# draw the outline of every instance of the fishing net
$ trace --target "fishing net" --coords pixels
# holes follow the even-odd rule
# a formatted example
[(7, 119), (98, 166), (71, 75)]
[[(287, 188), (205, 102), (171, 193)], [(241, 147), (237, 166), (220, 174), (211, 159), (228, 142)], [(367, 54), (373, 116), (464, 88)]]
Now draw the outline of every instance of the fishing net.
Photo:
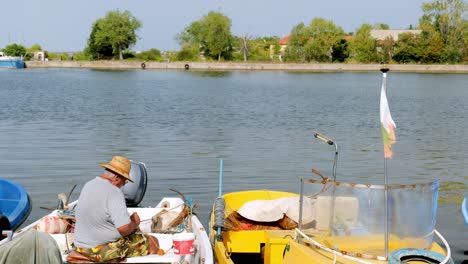
[(161, 233), (170, 234), (179, 233), (185, 230), (190, 227), (189, 218), (190, 220), (190, 212), (189, 208), (186, 204), (182, 204), (183, 207), (181, 211), (171, 210), (164, 209), (152, 217), (151, 232), (156, 233)]
[(183, 203), (177, 205), (172, 207), (167, 204), (167, 207), (156, 214), (152, 217), (151, 226), (151, 232), (155, 233), (159, 233), (172, 234), (179, 233), (185, 230), (190, 231), (192, 227), (191, 224), (191, 217), (193, 209), (195, 206), (192, 201), (191, 198), (187, 197), (182, 193), (174, 189), (169, 189), (180, 195)]
[(402, 248), (413, 248), (428, 249), (433, 241), (433, 232), (435, 228), (439, 181), (409, 185), (387, 185), (387, 195), (385, 195), (385, 187), (381, 185), (374, 185), (333, 182), (325, 179), (323, 180), (308, 180), (304, 187), (304, 197), (315, 200), (314, 206), (303, 209), (312, 212), (315, 217), (315, 224), (311, 229), (315, 231), (324, 232), (330, 235), (324, 242), (327, 247), (346, 252), (353, 252), (357, 255), (385, 256), (385, 240), (387, 239), (389, 252)]

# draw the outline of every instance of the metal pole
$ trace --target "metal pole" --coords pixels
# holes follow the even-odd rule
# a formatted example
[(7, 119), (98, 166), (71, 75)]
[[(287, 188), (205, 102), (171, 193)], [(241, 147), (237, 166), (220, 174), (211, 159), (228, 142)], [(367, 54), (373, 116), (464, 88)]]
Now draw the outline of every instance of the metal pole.
[[(319, 133), (314, 131), (314, 137), (321, 140), (326, 143), (335, 147), (335, 153), (333, 167), (333, 181), (335, 184), (336, 180), (336, 170), (337, 166), (338, 150), (338, 146), (334, 141), (327, 137)], [(330, 204), (330, 211), (329, 230), (329, 234), (332, 235), (332, 231), (334, 217), (335, 205), (335, 194), (336, 186), (337, 185), (333, 184), (332, 191), (330, 199), (331, 199)]]
[[(388, 236), (388, 187), (387, 166), (387, 160), (384, 156), (384, 208), (385, 212), (384, 229), (385, 250), (385, 257), (388, 261), (388, 243), (389, 245)], [(383, 84), (385, 87), (385, 94), (386, 92), (387, 84), (386, 73), (390, 70), (387, 68), (382, 68), (381, 71), (383, 74)]]
[[(219, 193), (218, 197), (222, 197), (222, 188), (223, 170), (223, 159), (220, 159), (219, 164)], [(217, 231), (218, 240), (221, 240), (221, 228), (222, 227), (218, 226)]]
[(300, 179), (300, 191), (299, 212), (299, 221), (298, 228), (301, 229), (302, 229), (302, 223), (303, 205), (303, 192), (304, 180), (302, 176)]
[(336, 170), (337, 166), (338, 150), (338, 145), (334, 141), (327, 137), (315, 131), (314, 132), (314, 137), (321, 140), (326, 143), (335, 147), (335, 154), (333, 168), (333, 180), (335, 183), (336, 179)]

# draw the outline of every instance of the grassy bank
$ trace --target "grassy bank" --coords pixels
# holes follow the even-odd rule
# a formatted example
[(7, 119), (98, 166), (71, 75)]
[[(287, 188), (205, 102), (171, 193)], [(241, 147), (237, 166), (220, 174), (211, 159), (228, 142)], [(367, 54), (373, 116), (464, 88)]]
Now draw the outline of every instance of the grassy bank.
[(124, 61), (26, 61), (26, 68), (76, 68), (99, 69), (162, 69), (185, 70), (269, 70), (292, 71), (321, 72), (373, 72), (378, 71), (381, 67), (386, 67), (395, 72), (432, 73), (457, 73), (468, 74), (468, 65), (430, 65), (408, 64), (390, 64), (386, 65), (378, 64), (315, 64), (311, 63), (304, 64), (282, 63), (235, 63), (225, 62), (221, 63), (211, 62), (176, 62), (170, 63), (148, 62)]

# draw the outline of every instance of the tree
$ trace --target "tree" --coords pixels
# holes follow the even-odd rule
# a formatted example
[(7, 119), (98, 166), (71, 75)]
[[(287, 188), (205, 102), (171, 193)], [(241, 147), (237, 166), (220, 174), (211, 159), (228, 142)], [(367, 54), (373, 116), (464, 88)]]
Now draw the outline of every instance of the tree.
[(240, 51), (243, 55), (243, 59), (246, 63), (249, 53), (250, 49), (249, 44), (251, 37), (246, 34), (240, 37), (239, 36), (240, 44)]
[(85, 49), (84, 53), (93, 59), (113, 58), (113, 50), (112, 46), (110, 42), (97, 42), (96, 39), (96, 32), (100, 31), (99, 25), (96, 21), (92, 27), (92, 31), (88, 40), (88, 45)]
[(291, 37), (288, 45), (285, 50), (284, 57), (285, 61), (298, 61), (302, 62), (306, 61), (306, 57), (304, 47), (308, 40), (310, 36), (308, 29), (302, 22), (292, 28), (291, 33)]
[(370, 30), (372, 29), (371, 25), (367, 24), (363, 24), (357, 31), (355, 37), (351, 41), (349, 45), (350, 51), (350, 58), (355, 61), (364, 63), (375, 62), (377, 59), (377, 43), (375, 39), (370, 35)]
[(322, 18), (314, 18), (311, 23), (308, 31), (310, 35), (305, 46), (305, 54), (308, 61), (313, 60), (321, 62), (333, 61), (332, 53), (333, 55), (333, 46), (338, 44), (345, 33), (341, 27), (335, 25), (331, 20), (327, 20)]
[(290, 59), (310, 62), (311, 61), (325, 62), (333, 60), (333, 47), (339, 45), (340, 40), (345, 34), (342, 28), (335, 25), (332, 21), (321, 18), (316, 18), (311, 21), (310, 26), (306, 26), (302, 23), (299, 24), (292, 29), (290, 43), (287, 48), (285, 59)]
[(163, 59), (160, 50), (153, 48), (146, 51), (144, 51), (137, 55), (138, 58), (145, 61), (163, 61)]
[(388, 24), (380, 23), (376, 23), (378, 24), (375, 24), (373, 28), (375, 29), (384, 30), (389, 30), (390, 28)]
[(341, 40), (333, 45), (333, 49), (332, 56), (334, 62), (338, 62), (342, 63), (343, 62), (349, 57), (348, 42), (347, 40), (343, 39), (341, 39)]
[(444, 51), (445, 49), (443, 39), (439, 32), (430, 24), (424, 24), (420, 26), (422, 31), (420, 35), (417, 36), (418, 43), (417, 44), (420, 51), (420, 62), (425, 63), (436, 63), (445, 60), (444, 55)]
[(412, 34), (404, 33), (406, 34), (399, 34), (399, 38), (394, 51), (393, 60), (400, 63), (414, 63), (420, 61), (420, 51), (418, 48), (418, 41), (416, 35)]
[(121, 12), (118, 10), (114, 11), (111, 11), (107, 13), (106, 17), (98, 19), (92, 26), (92, 31), (88, 40), (88, 44), (87, 51), (94, 57), (98, 58), (101, 56), (108, 56), (111, 50), (113, 56), (118, 56), (120, 60), (122, 60), (124, 51), (136, 43), (138, 37), (136, 32), (141, 26), (141, 22), (137, 19), (128, 11)]
[(181, 46), (190, 45), (198, 45), (205, 56), (215, 58), (219, 61), (223, 58), (230, 57), (232, 50), (233, 36), (231, 32), (231, 20), (223, 14), (217, 12), (211, 11), (200, 20), (193, 22), (180, 33), (178, 37), (179, 43)]
[(13, 56), (24, 56), (27, 54), (27, 50), (26, 49), (23, 45), (18, 45), (20, 44), (12, 43), (14, 44), (7, 45), (3, 50), (3, 51), (6, 55)]
[(388, 63), (391, 62), (393, 56), (394, 48), (396, 43), (392, 37), (391, 36), (387, 36), (384, 40), (380, 42), (379, 47), (377, 48), (379, 52), (378, 51), (379, 60), (382, 62)]
[(428, 23), (433, 25), (440, 34), (444, 43), (445, 47), (442, 59), (449, 62), (460, 62), (467, 53), (468, 27), (468, 23), (464, 16), (468, 6), (464, 0), (434, 0), (430, 2), (424, 3), (422, 7), (423, 15), (420, 20), (420, 24)]
[(177, 53), (174, 59), (178, 61), (198, 61), (200, 57), (199, 55), (199, 51), (198, 46), (194, 45), (187, 44), (183, 46), (182, 45), (182, 50), (178, 52)]
[(33, 53), (35, 52), (42, 51), (42, 47), (38, 44), (34, 44), (36, 45), (32, 45), (29, 49), (28, 47), (28, 52), (32, 52)]
[(239, 47), (239, 52), (236, 52), (237, 48), (235, 50), (233, 53), (234, 59), (246, 61), (246, 60), (263, 61), (271, 61), (274, 54), (279, 54), (280, 47), (278, 43), (279, 37), (263, 37), (253, 38), (249, 36), (245, 35), (234, 39), (234, 47)]

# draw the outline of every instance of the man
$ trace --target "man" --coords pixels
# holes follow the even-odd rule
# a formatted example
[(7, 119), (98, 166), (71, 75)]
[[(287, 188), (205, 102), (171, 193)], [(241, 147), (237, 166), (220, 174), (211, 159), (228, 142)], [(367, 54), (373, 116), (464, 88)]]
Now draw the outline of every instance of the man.
[(81, 192), (76, 210), (75, 240), (74, 243), (76, 250), (79, 254), (74, 253), (71, 258), (80, 258), (84, 257), (89, 260), (101, 262), (114, 261), (122, 260), (127, 257), (142, 256), (150, 254), (162, 253), (159, 248), (159, 244), (156, 238), (150, 235), (136, 234), (140, 221), (139, 215), (135, 212), (130, 216), (126, 206), (124, 195), (121, 189), (127, 182), (132, 180), (129, 174), (131, 166), (131, 162), (125, 157), (115, 155), (109, 163), (100, 163), (99, 165), (105, 168), (101, 176), (87, 182), (84, 186)]

